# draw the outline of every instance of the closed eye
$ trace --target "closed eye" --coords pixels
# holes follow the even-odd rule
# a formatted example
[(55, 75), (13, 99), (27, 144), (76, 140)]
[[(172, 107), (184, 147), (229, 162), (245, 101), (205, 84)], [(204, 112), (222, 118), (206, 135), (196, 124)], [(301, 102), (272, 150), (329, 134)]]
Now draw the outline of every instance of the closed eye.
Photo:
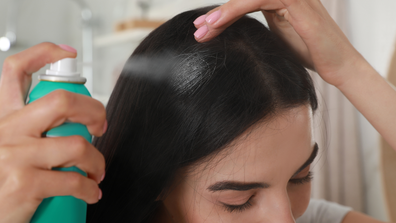
[(311, 182), (313, 178), (313, 174), (310, 170), (308, 174), (308, 175), (302, 178), (297, 178), (291, 179), (290, 178), (289, 183), (297, 185), (299, 185)]
[(224, 205), (225, 210), (231, 213), (235, 211), (236, 212), (242, 212), (247, 209), (251, 207), (252, 205), (251, 201), (254, 196), (254, 195), (250, 197), (244, 204), (238, 205), (234, 205), (222, 203), (223, 207)]

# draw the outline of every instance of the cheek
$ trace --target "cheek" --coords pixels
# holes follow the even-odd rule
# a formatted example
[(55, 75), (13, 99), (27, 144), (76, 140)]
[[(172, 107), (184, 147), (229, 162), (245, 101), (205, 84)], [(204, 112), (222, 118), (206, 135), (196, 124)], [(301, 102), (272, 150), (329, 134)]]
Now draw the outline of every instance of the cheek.
[(288, 186), (288, 192), (291, 205), (292, 213), (295, 219), (298, 219), (306, 210), (308, 206), (310, 199), (311, 187), (311, 183), (306, 183), (302, 185), (292, 185)]

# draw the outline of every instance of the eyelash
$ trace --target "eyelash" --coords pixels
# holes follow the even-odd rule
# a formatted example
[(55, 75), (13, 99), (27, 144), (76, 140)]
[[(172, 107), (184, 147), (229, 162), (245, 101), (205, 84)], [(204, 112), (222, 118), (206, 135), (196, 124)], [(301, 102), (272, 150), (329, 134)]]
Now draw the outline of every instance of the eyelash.
[(310, 171), (307, 176), (299, 179), (291, 179), (290, 178), (289, 183), (297, 185), (299, 185), (311, 182), (313, 178), (313, 173)]
[[(241, 205), (233, 205), (225, 204), (223, 203), (225, 210), (231, 213), (235, 211), (236, 212), (242, 212), (251, 207), (252, 205), (251, 200), (253, 197), (253, 196), (249, 198), (247, 202)], [(307, 176), (304, 177), (299, 179), (291, 179), (290, 178), (289, 183), (299, 185), (311, 182), (313, 178), (313, 173), (310, 171)]]
[(251, 207), (252, 205), (251, 200), (253, 197), (252, 195), (247, 202), (241, 205), (233, 205), (225, 204), (223, 203), (225, 210), (231, 213), (235, 211), (238, 212), (242, 212), (247, 209)]

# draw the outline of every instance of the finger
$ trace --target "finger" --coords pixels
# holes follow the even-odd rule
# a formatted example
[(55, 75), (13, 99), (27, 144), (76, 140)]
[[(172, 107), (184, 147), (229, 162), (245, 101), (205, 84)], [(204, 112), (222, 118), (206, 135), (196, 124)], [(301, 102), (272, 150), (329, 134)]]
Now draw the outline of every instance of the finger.
[(75, 172), (69, 172), (46, 170), (36, 170), (35, 177), (30, 184), (34, 189), (33, 193), (38, 199), (42, 199), (55, 196), (65, 196), (69, 195), (77, 198), (83, 200), (89, 204), (95, 203), (99, 201), (101, 197), (101, 191), (98, 186), (98, 185), (94, 180), (87, 178), (80, 174)]
[(10, 113), (23, 107), (25, 102), (24, 100), (27, 94), (31, 81), (31, 74), (37, 71), (48, 63), (52, 63), (67, 57), (76, 57), (76, 53), (65, 50), (63, 48), (67, 49), (64, 45), (60, 46), (50, 43), (42, 43), (7, 58), (4, 62), (0, 82), (0, 104), (4, 106), (0, 106), (0, 118)]
[[(287, 13), (287, 9), (283, 8), (284, 9), (272, 10), (263, 10), (262, 12), (266, 19), (268, 24), (270, 27), (270, 29), (272, 25), (274, 28), (279, 27), (279, 25), (292, 27), (291, 26), (290, 24), (285, 18), (285, 14)], [(277, 24), (276, 25), (276, 26), (273, 25)]]
[[(22, 109), (8, 116), (6, 120), (4, 120), (0, 126), (0, 132), (5, 136), (11, 138), (23, 135), (40, 138), (42, 133), (63, 123), (68, 120), (69, 121), (82, 124), (87, 126), (88, 130), (92, 135), (101, 136), (104, 132), (106, 125), (106, 112), (102, 103), (90, 97), (84, 95), (78, 94), (63, 90), (56, 90), (26, 106)], [(6, 128), (6, 126), (15, 126), (20, 128)]]
[(209, 26), (205, 21), (205, 24), (200, 26), (200, 27), (194, 34), (196, 41), (201, 42), (206, 42), (216, 37), (222, 33), (222, 32), (236, 21), (242, 17), (243, 16), (238, 16), (240, 17), (237, 17), (228, 23), (218, 28), (214, 28)]
[(319, 0), (281, 0), (285, 5), (286, 10), (284, 12), (284, 16), (287, 21), (293, 26), (296, 31), (303, 39), (307, 39), (317, 36), (317, 32), (326, 31), (326, 27), (330, 21), (334, 23), (331, 25), (335, 25), (335, 23)]
[(348, 44), (344, 47), (348, 48), (350, 45), (348, 39), (328, 13), (322, 3), (318, 0), (281, 0), (285, 5), (287, 10), (285, 12), (284, 17), (286, 18), (306, 44), (311, 54), (314, 55), (320, 54), (320, 51), (323, 51), (323, 47), (329, 44), (325, 42), (330, 40), (334, 43), (341, 44)]
[(198, 29), (203, 26), (205, 25), (205, 21), (207, 17), (206, 13), (205, 15), (202, 15), (197, 18), (193, 23), (197, 29)]
[(261, 1), (250, 0), (250, 1), (231, 0), (225, 4), (208, 12), (206, 17), (204, 23), (199, 23), (196, 21), (196, 27), (199, 28), (195, 34), (196, 40), (200, 42), (205, 42), (210, 40), (217, 36), (228, 27), (244, 15), (251, 12), (258, 11), (263, 8), (268, 9), (266, 10), (277, 9), (283, 7), (283, 4), (277, 0), (270, 0), (266, 1), (264, 5)]
[(81, 136), (71, 136), (69, 137), (60, 137), (36, 139), (30, 140), (30, 145), (16, 148), (13, 149), (15, 154), (19, 154), (20, 160), (26, 164), (28, 163), (34, 167), (43, 169), (50, 170), (54, 167), (68, 167), (75, 166), (88, 174), (88, 178), (94, 179), (97, 183), (100, 183), (104, 174), (105, 168), (105, 160), (103, 155), (91, 144)]
[(277, 35), (281, 39), (285, 45), (289, 47), (290, 49), (300, 61), (304, 66), (312, 70), (314, 69), (313, 62), (311, 56), (305, 43), (301, 38), (296, 32), (289, 22), (284, 17), (287, 12), (287, 9), (279, 9), (281, 10), (269, 11), (262, 11), (266, 19), (271, 31)]

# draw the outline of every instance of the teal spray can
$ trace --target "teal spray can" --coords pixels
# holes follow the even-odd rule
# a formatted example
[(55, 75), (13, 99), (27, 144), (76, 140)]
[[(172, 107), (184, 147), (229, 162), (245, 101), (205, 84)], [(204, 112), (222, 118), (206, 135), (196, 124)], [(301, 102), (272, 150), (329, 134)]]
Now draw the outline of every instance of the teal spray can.
[[(87, 80), (77, 72), (77, 64), (76, 59), (67, 58), (54, 63), (53, 63), (44, 75), (39, 75), (39, 82), (29, 95), (29, 104), (40, 98), (56, 90), (60, 89), (88, 96), (91, 96), (89, 92), (84, 85)], [(33, 223), (86, 223), (86, 218), (87, 205), (84, 201), (71, 196), (58, 196), (44, 199), (33, 216), (30, 222)], [(79, 135), (83, 137), (91, 143), (92, 138), (86, 126), (79, 123), (66, 122), (61, 125), (52, 129), (42, 135), (49, 137), (62, 137), (74, 135)], [(77, 167), (69, 167), (67, 168), (53, 168), (53, 171), (74, 171), (86, 176), (88, 175)]]

